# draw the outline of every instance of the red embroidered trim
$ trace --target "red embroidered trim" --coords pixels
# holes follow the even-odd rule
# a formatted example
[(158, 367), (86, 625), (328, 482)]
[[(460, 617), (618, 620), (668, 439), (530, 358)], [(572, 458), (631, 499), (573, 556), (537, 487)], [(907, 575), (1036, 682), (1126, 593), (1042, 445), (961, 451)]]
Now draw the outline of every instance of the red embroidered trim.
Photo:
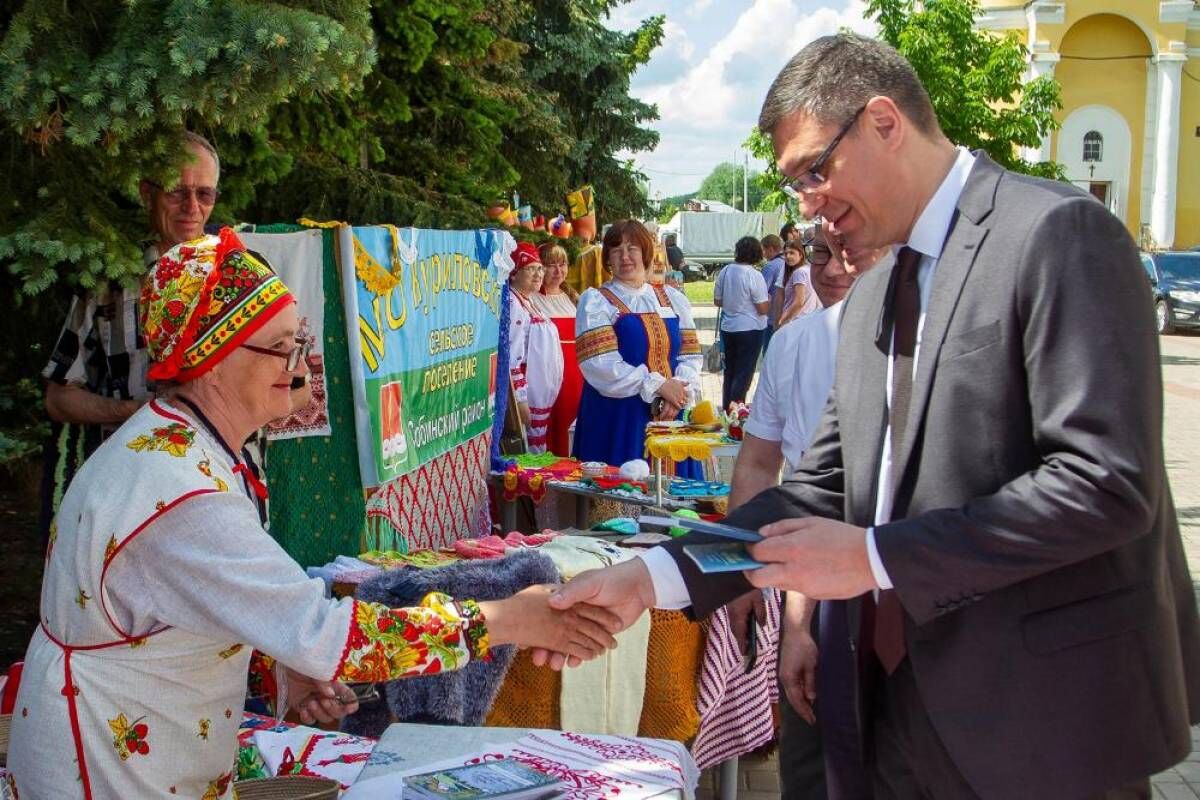
[(674, 377), (670, 362), (670, 338), (663, 318), (657, 313), (652, 312), (638, 315), (643, 325), (647, 338), (647, 350), (646, 365), (650, 370), (667, 378)]
[(352, 638), (354, 633), (357, 628), (357, 607), (360, 602), (356, 599), (352, 599), (351, 604), (351, 610), (344, 648), (330, 681), (337, 680), (343, 669), (351, 651)]
[[(99, 594), (101, 607), (111, 627), (127, 638), (116, 644), (123, 644), (143, 639), (169, 629), (170, 625), (157, 630), (145, 636), (135, 637), (121, 627), (114, 619), (107, 606), (107, 595), (104, 589), (104, 585), (109, 567), (115, 558), (126, 546), (130, 542), (139, 535), (153, 522), (168, 511), (176, 507), (185, 501), (194, 497), (211, 493), (216, 493), (217, 489), (202, 489), (186, 493), (176, 498), (168, 504), (157, 510), (143, 522), (109, 554), (104, 564), (100, 578)], [(160, 411), (165, 416), (171, 416)]]
[(605, 287), (600, 287), (598, 290), (606, 299), (610, 304), (617, 308), (620, 315), (632, 313), (627, 305), (611, 290)]
[(680, 333), (681, 342), (680, 355), (697, 355), (701, 354), (701, 349), (696, 330), (681, 330)]
[(576, 343), (576, 357), (578, 364), (590, 359), (618, 349), (615, 331), (611, 325), (595, 328), (585, 332), (578, 337)]

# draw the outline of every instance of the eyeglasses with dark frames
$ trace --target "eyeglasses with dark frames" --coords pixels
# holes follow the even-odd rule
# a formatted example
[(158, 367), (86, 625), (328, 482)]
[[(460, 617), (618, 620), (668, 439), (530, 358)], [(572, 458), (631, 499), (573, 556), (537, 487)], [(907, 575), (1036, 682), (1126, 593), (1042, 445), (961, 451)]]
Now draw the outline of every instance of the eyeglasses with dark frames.
[(807, 260), (814, 266), (824, 266), (832, 259), (832, 252), (826, 247), (822, 245), (809, 245), (806, 249)]
[(842, 127), (836, 135), (802, 174), (795, 178), (784, 176), (777, 188), (795, 199), (801, 199), (802, 194), (814, 191), (827, 182), (827, 177), (824, 172), (824, 166), (842, 140), (854, 125), (867, 106), (863, 104)]
[(180, 186), (168, 191), (158, 183), (148, 181), (149, 185), (166, 196), (175, 205), (185, 205), (194, 194), (198, 204), (208, 207), (214, 206), (220, 196), (219, 190), (215, 187), (209, 186), (190, 187)]
[(311, 349), (311, 342), (307, 340), (297, 339), (294, 347), (287, 350), (279, 350), (255, 346), (244, 343), (239, 346), (252, 352), (264, 355), (269, 355), (284, 359), (286, 362), (288, 371), (295, 371), (301, 360), (306, 359)]

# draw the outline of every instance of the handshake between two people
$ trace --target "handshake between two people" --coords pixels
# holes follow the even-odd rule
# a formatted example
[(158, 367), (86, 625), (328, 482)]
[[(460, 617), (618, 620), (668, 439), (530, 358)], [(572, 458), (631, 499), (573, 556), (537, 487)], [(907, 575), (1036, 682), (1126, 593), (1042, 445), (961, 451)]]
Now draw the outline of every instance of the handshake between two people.
[[(870, 566), (865, 529), (837, 521), (816, 517), (783, 519), (759, 528), (764, 540), (747, 546), (750, 555), (766, 566), (744, 573), (751, 586), (797, 592), (812, 600), (853, 598), (878, 588)], [(550, 607), (562, 610), (589, 607), (607, 610), (619, 620), (618, 632), (632, 625), (643, 612), (656, 606), (654, 582), (645, 561), (636, 558), (616, 565), (582, 573), (549, 595)], [(569, 654), (536, 644), (531, 657), (536, 665), (547, 665), (556, 670), (574, 663)]]
[[(654, 581), (644, 560), (635, 558), (616, 565), (583, 573), (565, 584), (532, 586), (503, 600), (479, 601), (492, 646), (511, 645), (530, 649), (534, 664), (559, 670), (593, 659), (617, 645), (615, 635), (631, 626), (643, 613), (656, 606)], [(767, 565), (745, 574), (751, 585), (801, 592), (812, 600), (853, 598), (878, 587), (871, 572), (864, 529), (831, 520), (813, 517), (782, 520), (759, 529), (765, 540), (748, 546), (751, 556)], [(352, 713), (357, 707), (344, 684), (319, 682), (294, 687), (302, 719), (322, 721)]]

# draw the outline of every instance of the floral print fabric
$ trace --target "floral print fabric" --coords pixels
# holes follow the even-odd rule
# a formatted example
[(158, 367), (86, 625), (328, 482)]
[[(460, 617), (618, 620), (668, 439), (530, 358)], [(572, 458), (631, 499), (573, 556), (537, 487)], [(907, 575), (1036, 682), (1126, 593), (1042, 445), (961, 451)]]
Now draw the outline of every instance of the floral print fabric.
[(442, 593), (430, 593), (417, 608), (390, 608), (381, 604), (355, 601), (345, 651), (335, 678), (344, 681), (384, 681), (412, 675), (431, 675), (460, 668), (473, 659), (486, 657), (488, 646), (485, 622), (477, 604), (472, 601), (455, 602)]

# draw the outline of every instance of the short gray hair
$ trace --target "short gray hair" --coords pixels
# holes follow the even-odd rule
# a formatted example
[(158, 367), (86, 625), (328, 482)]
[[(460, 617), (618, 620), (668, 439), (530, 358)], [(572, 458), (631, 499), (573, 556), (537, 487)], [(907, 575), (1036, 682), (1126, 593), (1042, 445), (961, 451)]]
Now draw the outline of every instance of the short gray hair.
[(770, 87), (760, 113), (757, 128), (769, 137), (784, 118), (796, 112), (803, 112), (822, 124), (844, 124), (874, 96), (888, 96), (922, 133), (933, 134), (941, 130), (932, 104), (913, 67), (901, 54), (885, 43), (851, 33), (841, 33), (819, 38), (802, 49), (785, 65)]
[(218, 179), (220, 174), (220, 161), (218, 153), (216, 149), (207, 138), (201, 135), (192, 131), (184, 131), (182, 138), (184, 145), (193, 145), (209, 154), (213, 159), (217, 169)]

